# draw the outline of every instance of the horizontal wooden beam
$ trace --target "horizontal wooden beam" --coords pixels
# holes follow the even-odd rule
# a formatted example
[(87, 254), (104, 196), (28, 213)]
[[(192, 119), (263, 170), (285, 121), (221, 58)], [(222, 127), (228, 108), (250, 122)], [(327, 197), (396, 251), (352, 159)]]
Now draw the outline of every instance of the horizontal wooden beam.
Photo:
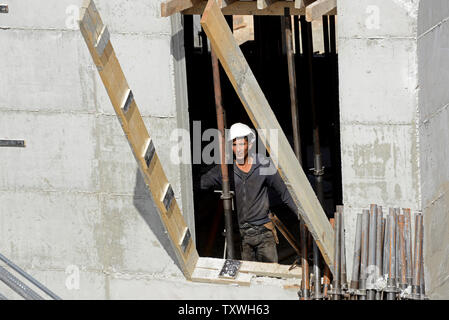
[(296, 156), (265, 96), (249, 66), (228, 25), (220, 9), (214, 0), (209, 0), (201, 20), (201, 24), (210, 40), (212, 48), (217, 55), (225, 71), (259, 135), (276, 167), (298, 209), (298, 213), (312, 235), (326, 262), (332, 270), (334, 255), (334, 232), (325, 213)]
[(280, 1), (278, 0), (257, 0), (257, 8), (260, 10), (266, 9), (274, 3)]
[(321, 19), (321, 17), (336, 9), (337, 5), (337, 0), (317, 0), (311, 4), (306, 7), (306, 21), (311, 22), (315, 20)]
[[(304, 6), (299, 9), (295, 7), (295, 2), (291, 1), (279, 1), (275, 2), (266, 8), (267, 9), (259, 10), (257, 7), (257, 2), (255, 1), (246, 2), (242, 1), (237, 1), (226, 7), (222, 8), (223, 15), (242, 15), (265, 16), (283, 16), (285, 13), (284, 8), (288, 8), (291, 15), (305, 15), (305, 8)], [(202, 15), (207, 4), (207, 1), (202, 1), (197, 5), (181, 12), (185, 15)]]
[[(167, 0), (161, 4), (161, 17), (167, 17), (187, 9), (192, 8), (202, 3), (207, 3), (203, 0)], [(221, 0), (221, 8), (224, 8), (239, 0)], [(218, 4), (220, 0), (217, 0)]]
[(167, 17), (184, 10), (192, 7), (202, 2), (202, 0), (168, 0), (166, 1), (161, 3), (161, 17)]

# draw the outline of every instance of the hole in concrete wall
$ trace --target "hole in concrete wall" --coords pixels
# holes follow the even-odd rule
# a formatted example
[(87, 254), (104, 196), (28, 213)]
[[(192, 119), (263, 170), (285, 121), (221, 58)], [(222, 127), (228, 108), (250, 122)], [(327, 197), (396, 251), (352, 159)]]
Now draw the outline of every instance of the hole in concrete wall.
[[(314, 50), (312, 67), (314, 88), (318, 123), (320, 131), (321, 152), (323, 156), (324, 174), (324, 208), (328, 216), (332, 217), (336, 206), (342, 202), (339, 126), (338, 72), (334, 18), (326, 18), (312, 25)], [(230, 28), (245, 24), (247, 34), (240, 34), (238, 40), (244, 54), (289, 141), (293, 148), (293, 139), (287, 59), (283, 42), (282, 17), (276, 16), (254, 16), (249, 19), (238, 17), (226, 16)], [(217, 128), (210, 51), (205, 34), (199, 25), (199, 16), (184, 15), (184, 23), (190, 124), (192, 140), (194, 122), (201, 121), (201, 133), (210, 128)], [(306, 53), (306, 41), (302, 36), (307, 24), (301, 23), (299, 17), (293, 17), (296, 71), (302, 158), (303, 168), (314, 188), (315, 179), (310, 169), (314, 167), (312, 114), (311, 110), (310, 69)], [(218, 193), (194, 190), (196, 245), (200, 256), (223, 258), (225, 248), (223, 206)], [(226, 128), (236, 122), (241, 122), (253, 126), (223, 69), (220, 67), (223, 103), (226, 113)], [(299, 222), (289, 209), (278, 201), (274, 200), (271, 208), (288, 228), (295, 238), (299, 240)], [(292, 264), (296, 257), (295, 252), (278, 231), (280, 242), (278, 246), (279, 264)], [(198, 183), (200, 176), (211, 169), (214, 165), (198, 164), (193, 163), (192, 168), (194, 185)], [(240, 237), (236, 219), (233, 218), (236, 258), (240, 259)], [(324, 36), (323, 30), (327, 30), (328, 38)], [(202, 147), (210, 143), (203, 142)]]

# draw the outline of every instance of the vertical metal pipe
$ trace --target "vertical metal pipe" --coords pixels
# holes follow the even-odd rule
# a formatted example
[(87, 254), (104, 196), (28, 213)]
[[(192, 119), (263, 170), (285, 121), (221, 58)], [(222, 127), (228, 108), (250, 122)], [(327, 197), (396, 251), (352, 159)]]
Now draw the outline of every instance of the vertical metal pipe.
[(344, 207), (340, 205), (336, 207), (338, 212), (339, 210), (340, 214), (341, 224), (340, 237), (341, 251), (340, 255), (341, 273), (341, 278), (340, 282), (341, 288), (343, 291), (347, 289), (347, 278), (346, 261), (346, 257), (345, 238), (345, 234), (344, 213)]
[[(382, 262), (383, 244), (383, 217), (382, 206), (377, 206), (376, 229), (376, 260), (375, 264), (376, 266), (375, 270), (376, 272), (375, 277), (376, 275), (376, 280), (380, 278), (382, 274), (382, 266), (383, 260)], [(380, 301), (381, 297), (381, 291), (377, 289), (375, 299)]]
[(333, 300), (340, 300), (341, 288), (341, 282), (340, 284), (341, 276), (341, 239), (340, 234), (341, 236), (341, 214), (337, 211), (335, 214), (335, 229), (334, 236), (335, 234), (334, 243), (334, 262), (333, 285)]
[(423, 218), (421, 214), (417, 214), (415, 217), (415, 236), (414, 259), (414, 272), (412, 290), (412, 297), (415, 299), (420, 299), (421, 269), (422, 243), (422, 224)]
[(389, 226), (388, 235), (389, 236), (388, 243), (388, 276), (387, 287), (385, 291), (387, 292), (387, 300), (395, 300), (396, 298), (396, 255), (395, 257), (396, 252), (395, 247), (396, 249), (396, 237), (395, 239), (396, 233), (395, 234), (396, 226), (396, 222), (395, 213), (394, 209), (390, 208), (390, 213), (388, 217), (389, 222)]
[(367, 272), (369, 281), (367, 283), (367, 300), (375, 300), (375, 293), (373, 280), (375, 279), (374, 274), (375, 274), (376, 256), (376, 238), (377, 234), (376, 230), (377, 224), (376, 220), (377, 216), (377, 204), (370, 204), (369, 228), (369, 232), (368, 259), (368, 263)]
[(307, 236), (308, 231), (303, 221), (301, 221), (300, 224), (301, 251), (302, 253), (301, 259), (302, 269), (302, 279), (301, 283), (302, 295), (302, 300), (309, 300), (310, 296), (309, 288), (310, 286), (310, 275), (308, 259), (308, 255)]
[(360, 300), (366, 300), (366, 292), (367, 272), (368, 262), (369, 240), (369, 221), (370, 215), (369, 210), (363, 210), (362, 216), (362, 220), (361, 255), (361, 260), (360, 273), (359, 288)]
[(400, 208), (395, 208), (395, 216), (396, 222), (395, 220), (396, 225), (395, 232), (396, 236), (395, 237), (396, 240), (395, 245), (396, 269), (395, 276), (396, 274), (396, 286), (399, 286), (400, 280), (400, 254), (399, 249), (400, 251), (399, 242), (399, 221), (398, 223), (400, 212)]
[(299, 161), (302, 166), (302, 156), (301, 151), (300, 132), (299, 123), (298, 108), (297, 89), (296, 66), (293, 47), (293, 42), (292, 29), (291, 18), (289, 8), (285, 8), (285, 14), (283, 18), (284, 20), (283, 26), (284, 30), (284, 40), (286, 47), (286, 52), (288, 68), (288, 73), (290, 93), (290, 101), (293, 136), (294, 148), (295, 154)]
[(399, 255), (398, 259), (399, 269), (399, 287), (403, 290), (407, 288), (406, 271), (406, 259), (405, 236), (405, 219), (404, 215), (400, 215), (399, 214), (398, 219), (399, 239), (398, 237), (399, 248), (398, 255)]
[(420, 278), (420, 297), (422, 300), (425, 299), (425, 284), (424, 265), (424, 253), (423, 249), (424, 237), (424, 219), (421, 224), (421, 258), (420, 269), (421, 267)]
[(234, 259), (235, 255), (234, 250), (232, 216), (232, 194), (231, 194), (228, 170), (228, 166), (226, 160), (225, 135), (225, 111), (222, 102), (222, 96), (220, 78), (219, 62), (214, 50), (211, 50), (212, 65), (214, 89), (217, 121), (217, 126), (220, 133), (219, 145), (220, 149), (220, 159), (222, 178), (222, 193), (221, 198), (223, 201), (224, 214), (226, 233), (226, 249), (228, 259)]
[(300, 43), (299, 24), (299, 18), (298, 16), (294, 16), (294, 30), (295, 48), (295, 52), (296, 56), (299, 56), (301, 51)]
[(351, 280), (350, 285), (350, 289), (352, 293), (356, 293), (359, 288), (359, 279), (360, 263), (361, 255), (362, 221), (362, 214), (357, 214), (356, 224), (356, 228), (354, 246), (354, 250), (352, 270)]
[(407, 285), (412, 285), (413, 273), (412, 248), (412, 242), (411, 221), (411, 210), (408, 208), (403, 210), (405, 218), (405, 222), (404, 226), (405, 230), (406, 260), (406, 273)]
[(384, 220), (384, 232), (383, 251), (383, 266), (382, 271), (383, 269), (382, 275), (388, 275), (389, 261), (388, 255), (389, 251), (389, 227), (390, 229), (389, 222), (390, 220), (387, 214), (387, 216)]
[[(329, 291), (331, 274), (329, 266), (326, 264), (325, 264), (323, 280), (323, 298), (325, 299), (329, 298)], [(335, 220), (336, 219), (332, 218), (330, 219), (330, 223), (333, 229), (335, 230)]]

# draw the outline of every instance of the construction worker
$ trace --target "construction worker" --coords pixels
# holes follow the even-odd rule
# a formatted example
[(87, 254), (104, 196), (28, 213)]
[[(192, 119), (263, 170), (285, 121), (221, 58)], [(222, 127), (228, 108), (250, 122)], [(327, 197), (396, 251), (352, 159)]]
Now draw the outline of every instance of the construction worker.
[[(283, 203), (287, 205), (293, 213), (297, 214), (297, 209), (285, 185), (271, 160), (265, 156), (252, 151), (256, 138), (253, 131), (246, 125), (241, 123), (236, 123), (231, 126), (228, 141), (232, 141), (232, 148), (234, 156), (233, 171), (229, 178), (231, 186), (235, 193), (235, 204), (242, 243), (241, 246), (242, 260), (268, 262), (277, 262), (278, 258), (276, 245), (278, 241), (275, 227), (269, 218), (270, 208), (268, 193), (270, 188), (276, 191)], [(200, 186), (202, 190), (213, 189), (222, 189), (222, 177), (220, 166), (217, 165), (201, 177)]]

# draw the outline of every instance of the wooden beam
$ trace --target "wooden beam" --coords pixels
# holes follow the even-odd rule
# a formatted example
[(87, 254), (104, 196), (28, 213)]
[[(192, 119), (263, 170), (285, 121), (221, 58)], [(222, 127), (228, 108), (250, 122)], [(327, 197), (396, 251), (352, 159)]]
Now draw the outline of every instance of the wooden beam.
[(306, 7), (315, 1), (317, 0), (294, 0), (295, 2), (295, 8), (304, 8)]
[[(279, 1), (275, 2), (271, 5), (265, 9), (261, 10), (257, 9), (257, 1), (252, 1), (248, 2), (237, 1), (222, 9), (223, 15), (242, 15), (265, 16), (284, 16), (284, 8), (289, 8), (291, 15), (305, 15), (305, 6), (298, 8), (295, 7), (295, 3), (291, 1)], [(181, 12), (185, 15), (198, 15), (203, 14), (205, 8), (207, 4), (207, 1), (203, 1), (195, 6)]]
[[(161, 17), (167, 17), (179, 12), (193, 8), (203, 3), (204, 5), (203, 10), (207, 2), (203, 0), (167, 0), (161, 4)], [(239, 0), (215, 0), (220, 4), (222, 9), (238, 1)], [(197, 9), (198, 14), (202, 14), (202, 10), (200, 13)]]
[(167, 17), (172, 15), (176, 13), (192, 7), (202, 2), (202, 0), (168, 0), (166, 1), (161, 3), (161, 17)]
[[(276, 263), (268, 263), (252, 261), (241, 261), (242, 263), (239, 272), (244, 273), (250, 273), (259, 276), (277, 277), (286, 278), (295, 278), (302, 279), (302, 273), (301, 268), (296, 267), (289, 271), (290, 265), (283, 265)], [(221, 270), (226, 259), (200, 257), (197, 263), (196, 267), (206, 269)]]
[(325, 15), (335, 9), (336, 9), (337, 5), (337, 0), (317, 0), (311, 4), (306, 7), (306, 21), (311, 22), (315, 20), (321, 19), (323, 15)]
[(261, 10), (265, 9), (270, 6), (274, 3), (278, 1), (279, 0), (257, 0), (257, 9)]
[(107, 28), (103, 23), (99, 14), (92, 0), (85, 0), (80, 12), (80, 29), (109, 97), (130, 147), (144, 179), (145, 183), (152, 198), (175, 253), (177, 261), (187, 279), (191, 277), (198, 259), (198, 254), (189, 230), (174, 196), (173, 190), (169, 183), (158, 155), (141, 115), (136, 102), (114, 51)]
[[(334, 232), (310, 184), (272, 110), (233, 35), (220, 9), (214, 0), (209, 0), (201, 20), (201, 24), (210, 40), (212, 46), (250, 118), (258, 132), (262, 142), (270, 153), (271, 158), (276, 165), (283, 180), (298, 209), (298, 212), (315, 240), (327, 264), (332, 268), (334, 257)], [(271, 134), (274, 130), (275, 134)]]

